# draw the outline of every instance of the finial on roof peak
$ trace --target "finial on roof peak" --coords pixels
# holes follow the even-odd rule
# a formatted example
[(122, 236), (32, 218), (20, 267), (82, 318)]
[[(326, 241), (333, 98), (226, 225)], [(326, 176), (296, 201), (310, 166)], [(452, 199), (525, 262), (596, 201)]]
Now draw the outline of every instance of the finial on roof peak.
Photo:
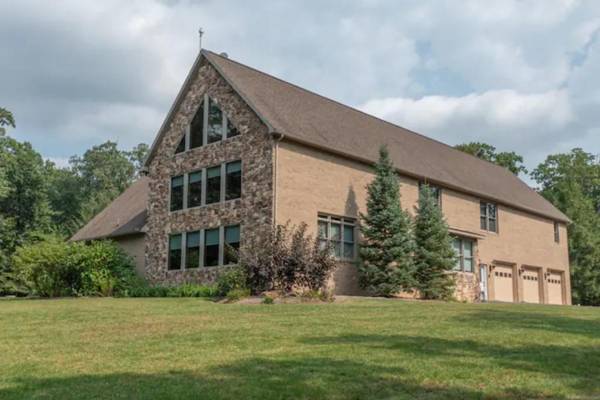
[(198, 31), (199, 37), (199, 51), (203, 50), (202, 49), (202, 37), (204, 33), (204, 31), (201, 26)]

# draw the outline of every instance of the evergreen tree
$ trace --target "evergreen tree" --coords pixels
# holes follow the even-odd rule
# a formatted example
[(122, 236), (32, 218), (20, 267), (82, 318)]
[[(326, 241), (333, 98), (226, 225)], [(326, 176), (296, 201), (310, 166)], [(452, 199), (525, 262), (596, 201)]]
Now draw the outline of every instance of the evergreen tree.
[(366, 215), (361, 213), (363, 242), (360, 249), (360, 255), (361, 261), (359, 267), (361, 285), (369, 291), (378, 295), (390, 296), (402, 290), (411, 290), (415, 287), (413, 257), (414, 247), (414, 242), (410, 216), (401, 208), (399, 185), (398, 178), (386, 147), (382, 145), (378, 162), (376, 166), (376, 177), (367, 187), (368, 194)]
[(431, 188), (424, 184), (420, 190), (420, 194), (415, 223), (415, 235), (416, 247), (415, 256), (416, 278), (422, 297), (428, 299), (448, 299), (453, 296), (454, 286), (454, 277), (449, 273), (455, 264), (456, 256), (452, 246), (452, 239), (440, 208)]

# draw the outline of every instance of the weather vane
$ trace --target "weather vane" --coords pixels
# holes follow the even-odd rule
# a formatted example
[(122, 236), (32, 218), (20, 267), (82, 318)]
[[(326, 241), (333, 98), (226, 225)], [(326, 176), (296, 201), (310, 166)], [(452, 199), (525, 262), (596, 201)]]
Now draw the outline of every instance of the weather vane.
[(204, 31), (201, 26), (198, 31), (199, 37), (199, 49), (201, 52), (202, 48), (202, 37), (204, 33)]

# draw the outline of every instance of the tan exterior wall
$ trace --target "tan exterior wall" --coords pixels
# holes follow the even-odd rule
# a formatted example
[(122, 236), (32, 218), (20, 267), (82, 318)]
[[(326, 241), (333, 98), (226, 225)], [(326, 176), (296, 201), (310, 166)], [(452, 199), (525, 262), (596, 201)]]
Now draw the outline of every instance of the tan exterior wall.
[(145, 234), (140, 234), (136, 235), (131, 235), (119, 237), (113, 239), (116, 244), (127, 254), (133, 259), (136, 271), (137, 274), (142, 277), (145, 275)]
[[(465, 236), (477, 239), (475, 251), (475, 274), (459, 274), (457, 298), (467, 300), (476, 300), (479, 294), (478, 267), (479, 263), (489, 265), (491, 276), (494, 264), (503, 263), (514, 264), (517, 275), (526, 267), (541, 268), (541, 277), (552, 271), (564, 272), (565, 288), (565, 297), (570, 305), (570, 285), (566, 226), (560, 223), (560, 243), (554, 243), (553, 221), (498, 204), (498, 233), (491, 233), (480, 229), (480, 198), (444, 188), (442, 192), (442, 209), (451, 229), (463, 231)], [(365, 211), (366, 197), (366, 185), (373, 179), (373, 171), (368, 165), (283, 140), (276, 146), (275, 219), (277, 224), (289, 221), (295, 224), (306, 222), (312, 235), (316, 234), (318, 212), (335, 215), (358, 218), (358, 211)], [(335, 274), (336, 293), (359, 293), (354, 265), (345, 263)], [(414, 215), (418, 200), (418, 180), (400, 175), (402, 206)], [(520, 279), (515, 281), (517, 302), (523, 300), (522, 283)], [(547, 302), (547, 284), (543, 279), (542, 292), (543, 302)], [(493, 293), (493, 282), (490, 278), (489, 293)]]

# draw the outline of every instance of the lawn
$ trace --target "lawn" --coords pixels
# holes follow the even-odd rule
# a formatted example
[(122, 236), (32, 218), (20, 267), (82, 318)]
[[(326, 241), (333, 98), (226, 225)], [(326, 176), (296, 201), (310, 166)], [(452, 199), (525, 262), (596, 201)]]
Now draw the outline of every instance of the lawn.
[(244, 305), (217, 304), (203, 299), (91, 299), (53, 300), (0, 300), (0, 399), (293, 399), (317, 399), (576, 398), (600, 398), (600, 309), (525, 305), (440, 303), (361, 299), (332, 304)]

